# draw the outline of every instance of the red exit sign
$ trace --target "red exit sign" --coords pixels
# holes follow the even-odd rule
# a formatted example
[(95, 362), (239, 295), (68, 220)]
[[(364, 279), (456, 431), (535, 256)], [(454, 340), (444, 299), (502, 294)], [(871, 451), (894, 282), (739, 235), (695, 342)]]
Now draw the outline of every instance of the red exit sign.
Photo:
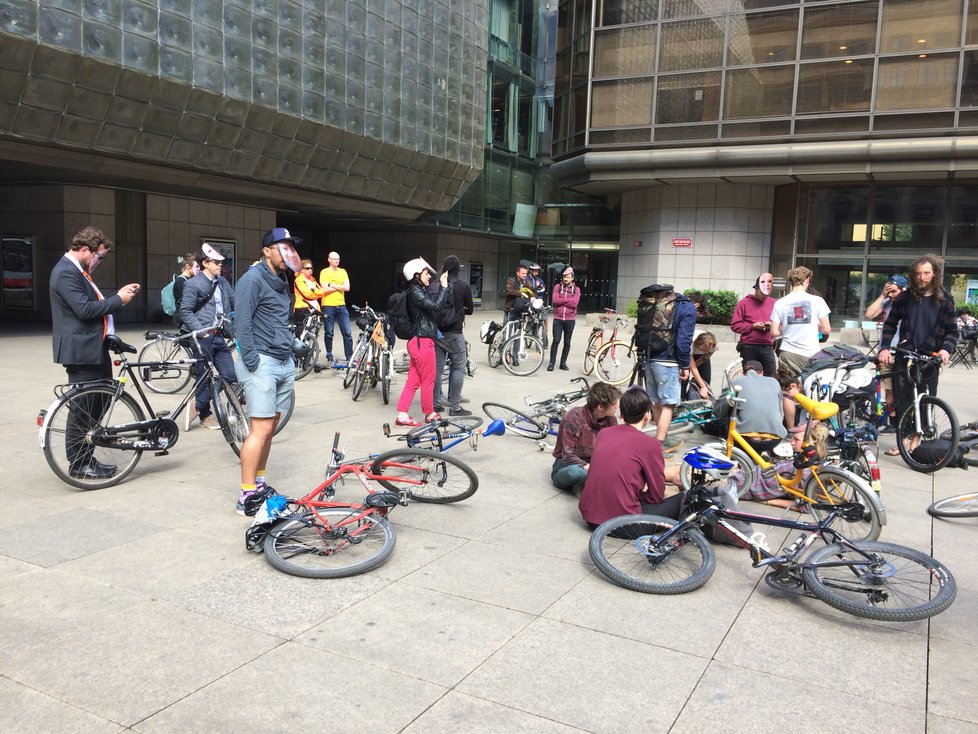
[(673, 238), (673, 248), (692, 248), (693, 244), (693, 240), (690, 238)]

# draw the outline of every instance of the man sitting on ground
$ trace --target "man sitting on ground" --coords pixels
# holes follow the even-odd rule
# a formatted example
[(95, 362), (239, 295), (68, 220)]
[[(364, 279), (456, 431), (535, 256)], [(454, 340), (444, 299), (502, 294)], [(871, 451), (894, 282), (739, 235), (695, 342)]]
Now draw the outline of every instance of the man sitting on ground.
[(585, 406), (576, 407), (569, 410), (561, 421), (553, 454), (552, 482), (557, 488), (570, 491), (579, 497), (583, 489), (598, 432), (617, 423), (615, 416), (621, 395), (618, 388), (603, 382), (596, 382), (589, 388)]

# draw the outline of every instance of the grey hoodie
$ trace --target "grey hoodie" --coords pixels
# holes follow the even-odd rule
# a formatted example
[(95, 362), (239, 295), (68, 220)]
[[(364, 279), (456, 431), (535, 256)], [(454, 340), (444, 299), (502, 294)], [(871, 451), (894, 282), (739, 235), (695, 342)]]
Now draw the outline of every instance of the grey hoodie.
[(263, 260), (243, 274), (236, 288), (234, 329), (240, 355), (248, 371), (253, 372), (260, 366), (259, 354), (264, 354), (282, 363), (292, 356), (293, 337), (289, 329), (290, 302), (288, 288), (285, 278), (275, 275)]

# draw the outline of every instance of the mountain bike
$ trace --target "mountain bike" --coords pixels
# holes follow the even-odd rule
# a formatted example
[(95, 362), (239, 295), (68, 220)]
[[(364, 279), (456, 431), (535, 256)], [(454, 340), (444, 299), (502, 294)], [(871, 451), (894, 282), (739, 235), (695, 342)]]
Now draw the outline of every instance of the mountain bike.
[(383, 423), (384, 434), (388, 437), (395, 436), (398, 440), (406, 442), (409, 447), (424, 449), (440, 452), (445, 451), (463, 442), (468, 442), (473, 451), (477, 450), (481, 436), (502, 435), (505, 431), (505, 424), (500, 420), (495, 420), (482, 430), (483, 419), (477, 416), (459, 416), (438, 419), (415, 428), (403, 434), (393, 434), (389, 423)]
[[(762, 472), (765, 477), (774, 478), (786, 496), (794, 499), (796, 509), (808, 509), (818, 520), (827, 513), (822, 507), (843, 503), (863, 506), (863, 514), (857, 517), (855, 512), (840, 515), (840, 522), (844, 522), (846, 533), (859, 540), (877, 540), (886, 521), (886, 512), (877, 495), (864, 480), (852, 472), (819, 459), (814, 446), (809, 444), (812, 422), (808, 422), (802, 442), (803, 449), (794, 455), (793, 462), (794, 473), (786, 478), (778, 473), (776, 465), (762, 456), (737, 429), (738, 407), (746, 401), (738, 396), (741, 387), (734, 386), (732, 395), (728, 398), (731, 408), (726, 441), (719, 443), (709, 443), (704, 446), (716, 450), (738, 465), (740, 478), (735, 487), (738, 496), (746, 495), (751, 486), (755, 472)], [(836, 414), (839, 408), (836, 403), (816, 402), (799, 393), (794, 398), (814, 419), (824, 421)], [(690, 464), (685, 462), (680, 465), (679, 480), (684, 490), (692, 487), (693, 476)]]
[[(365, 386), (369, 381), (371, 388), (381, 384), (384, 405), (389, 403), (392, 380), (392, 352), (387, 337), (388, 325), (387, 314), (379, 314), (366, 304), (362, 309), (354, 305), (350, 307), (358, 314), (357, 324), (361, 329), (361, 335), (348, 366), (344, 384), (352, 386), (352, 399), (357, 402)], [(367, 345), (361, 349), (361, 344)]]
[[(200, 348), (198, 337), (213, 331), (209, 328), (189, 333), (200, 356), (184, 361), (192, 366), (202, 361), (207, 367), (194, 383), (193, 387), (172, 411), (154, 409), (136, 377), (139, 372), (145, 381), (152, 370), (166, 371), (175, 366), (170, 362), (129, 362), (125, 354), (136, 354), (136, 349), (113, 334), (105, 338), (105, 348), (117, 355), (115, 363), (120, 368), (118, 376), (112, 379), (55, 386), (55, 401), (38, 415), (39, 441), (49, 466), (63, 482), (82, 489), (98, 489), (118, 484), (130, 474), (146, 450), (155, 451), (157, 456), (167, 455), (177, 442), (180, 432), (176, 419), (194, 397), (198, 387), (210, 380), (215, 413), (226, 441), (237, 456), (249, 430), (249, 421), (234, 386), (221, 377), (207, 350)], [(125, 389), (131, 379), (140, 398), (142, 405)], [(91, 466), (102, 467), (101, 476), (92, 476)]]
[(901, 457), (910, 468), (923, 473), (932, 473), (946, 466), (957, 454), (960, 437), (960, 430), (955, 411), (943, 400), (930, 394), (926, 385), (927, 374), (933, 370), (939, 370), (942, 364), (940, 357), (927, 355), (895, 346), (893, 350), (913, 389), (913, 401), (898, 418), (896, 434), (897, 444)]
[[(444, 454), (420, 449), (397, 449), (374, 456), (348, 461), (338, 447), (340, 434), (336, 432), (326, 479), (302, 498), (290, 499), (278, 495), (258, 496), (246, 503), (245, 514), (257, 515), (255, 523), (246, 533), (246, 546), (252, 550), (264, 550), (266, 559), (278, 570), (294, 575), (312, 578), (336, 578), (364, 573), (382, 564), (393, 552), (396, 540), (394, 528), (387, 520), (392, 509), (411, 500), (441, 504), (457, 502), (472, 496), (478, 488), (478, 480), (473, 470), (459, 460)], [(333, 501), (337, 484), (342, 484), (348, 476), (354, 477), (368, 493), (362, 504)], [(384, 490), (375, 490), (369, 482), (378, 482)]]
[(308, 349), (307, 353), (296, 361), (295, 379), (300, 380), (315, 370), (317, 373), (322, 369), (317, 365), (321, 351), (319, 336), (325, 316), (320, 309), (309, 307), (301, 327), (292, 327), (295, 337)]
[[(537, 440), (544, 439), (549, 435), (556, 436), (560, 422), (572, 404), (587, 397), (589, 387), (587, 379), (581, 376), (570, 380), (571, 384), (578, 382), (581, 386), (573, 390), (557, 394), (545, 400), (533, 401), (528, 395), (525, 399), (526, 409), (517, 409), (495, 402), (483, 402), (482, 409), (489, 418), (501, 420), (506, 429), (520, 436)], [(546, 449), (546, 444), (542, 442), (541, 450)]]
[[(832, 527), (838, 517), (857, 519), (864, 513), (861, 504), (818, 505), (822, 516), (812, 523), (725, 509), (714, 493), (716, 484), (722, 483), (735, 465), (720, 454), (699, 448), (687, 453), (683, 461), (692, 467), (695, 481), (686, 494), (684, 517), (678, 521), (652, 515), (628, 515), (610, 519), (593, 531), (588, 550), (597, 568), (615, 584), (637, 591), (658, 594), (683, 594), (705, 585), (715, 569), (715, 553), (701, 530), (707, 526), (748, 550), (754, 568), (771, 568), (765, 579), (769, 586), (779, 591), (813, 596), (838, 610), (866, 619), (905, 622), (929, 618), (947, 609), (956, 597), (956, 582), (950, 571), (934, 558), (913, 549), (889, 543), (852, 541)], [(731, 521), (751, 523), (802, 531), (796, 540), (774, 553), (762, 533), (747, 536)], [(811, 550), (818, 540), (826, 544)]]

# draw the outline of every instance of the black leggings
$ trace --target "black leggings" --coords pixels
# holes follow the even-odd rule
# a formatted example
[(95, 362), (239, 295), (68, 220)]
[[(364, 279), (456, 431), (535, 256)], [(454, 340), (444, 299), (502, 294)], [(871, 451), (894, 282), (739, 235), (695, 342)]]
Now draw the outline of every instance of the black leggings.
[(571, 338), (576, 324), (575, 320), (563, 320), (554, 318), (553, 323), (553, 338), (551, 343), (550, 360), (551, 365), (555, 364), (557, 350), (563, 336), (564, 343), (560, 361), (560, 365), (566, 365), (570, 349)]

